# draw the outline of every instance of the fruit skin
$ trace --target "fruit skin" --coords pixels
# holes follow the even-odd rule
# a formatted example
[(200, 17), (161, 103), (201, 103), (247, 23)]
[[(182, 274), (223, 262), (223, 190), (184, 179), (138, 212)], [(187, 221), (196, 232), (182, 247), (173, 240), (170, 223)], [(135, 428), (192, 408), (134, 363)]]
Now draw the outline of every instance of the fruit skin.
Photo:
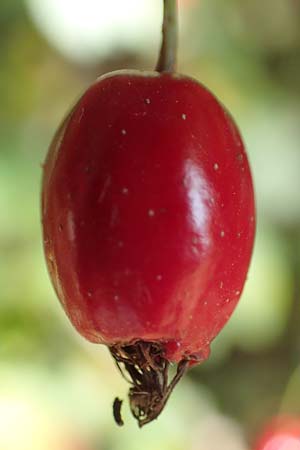
[(119, 71), (102, 76), (86, 91), (66, 119), (53, 140), (44, 167), (42, 206), (44, 245), (48, 268), (56, 293), (75, 328), (90, 341), (110, 346), (117, 343), (132, 343), (138, 340), (163, 343), (166, 359), (177, 362), (186, 358), (199, 362), (209, 356), (209, 344), (227, 322), (237, 303), (244, 284), (251, 256), (255, 231), (255, 208), (251, 174), (241, 138), (231, 117), (211, 93), (194, 79), (175, 74), (151, 72)]
[(265, 427), (257, 441), (254, 450), (282, 450), (287, 449), (295, 450), (300, 448), (300, 417), (285, 415), (273, 417)]

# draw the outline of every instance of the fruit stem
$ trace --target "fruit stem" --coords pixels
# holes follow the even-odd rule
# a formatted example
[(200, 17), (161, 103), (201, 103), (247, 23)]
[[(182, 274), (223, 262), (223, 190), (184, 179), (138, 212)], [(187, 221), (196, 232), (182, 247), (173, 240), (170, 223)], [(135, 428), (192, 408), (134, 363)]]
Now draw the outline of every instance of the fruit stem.
[(177, 57), (178, 37), (178, 11), (177, 0), (164, 0), (164, 14), (162, 32), (162, 43), (159, 58), (156, 67), (156, 71), (161, 72), (172, 72), (176, 70)]

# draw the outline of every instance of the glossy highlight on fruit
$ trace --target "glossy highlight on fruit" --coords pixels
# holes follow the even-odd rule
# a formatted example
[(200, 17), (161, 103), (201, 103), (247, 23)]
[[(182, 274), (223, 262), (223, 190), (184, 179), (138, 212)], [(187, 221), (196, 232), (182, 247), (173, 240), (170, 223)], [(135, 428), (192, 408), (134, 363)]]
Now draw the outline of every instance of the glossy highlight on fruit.
[[(178, 362), (183, 372), (188, 366), (208, 358), (211, 342), (231, 316), (243, 289), (251, 256), (255, 230), (255, 208), (251, 174), (241, 137), (230, 115), (211, 93), (202, 85), (189, 77), (168, 73), (129, 71), (117, 71), (100, 77), (83, 95), (59, 129), (52, 143), (44, 167), (42, 202), (42, 215), (45, 253), (49, 272), (58, 297), (75, 328), (90, 341), (107, 345), (119, 364), (124, 363), (127, 370), (138, 370), (130, 375), (137, 378), (151, 372), (148, 384), (155, 384), (157, 369), (166, 374), (165, 362)], [(148, 408), (148, 398), (142, 400), (132, 391), (133, 409), (137, 418)]]

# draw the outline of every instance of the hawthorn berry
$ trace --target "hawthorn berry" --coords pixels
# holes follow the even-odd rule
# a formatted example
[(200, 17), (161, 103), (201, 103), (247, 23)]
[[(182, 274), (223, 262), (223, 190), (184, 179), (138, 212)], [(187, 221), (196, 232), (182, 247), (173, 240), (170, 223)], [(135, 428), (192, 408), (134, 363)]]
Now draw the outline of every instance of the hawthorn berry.
[[(170, 42), (174, 42), (175, 0), (165, 0), (165, 21), (163, 45), (157, 71), (149, 72), (123, 70), (110, 73), (98, 78), (76, 104), (59, 129), (50, 147), (44, 168), (42, 202), (42, 215), (45, 253), (49, 272), (58, 297), (71, 321), (80, 334), (92, 342), (107, 345), (121, 371), (129, 373), (132, 383), (129, 393), (131, 410), (141, 426), (156, 418), (163, 408), (174, 386), (189, 366), (201, 362), (208, 357), (211, 342), (228, 320), (238, 301), (244, 285), (252, 251), (255, 228), (255, 208), (251, 175), (243, 143), (233, 120), (226, 110), (206, 88), (194, 79), (173, 72), (174, 56)], [(173, 380), (168, 384), (168, 369), (170, 362), (177, 363), (177, 371)], [(115, 399), (114, 410), (116, 421), (122, 423), (120, 414), (121, 400)]]
[(290, 416), (286, 415), (284, 416), (279, 416), (275, 417), (265, 426), (258, 439), (255, 446), (255, 450), (300, 450), (300, 418), (296, 416)]

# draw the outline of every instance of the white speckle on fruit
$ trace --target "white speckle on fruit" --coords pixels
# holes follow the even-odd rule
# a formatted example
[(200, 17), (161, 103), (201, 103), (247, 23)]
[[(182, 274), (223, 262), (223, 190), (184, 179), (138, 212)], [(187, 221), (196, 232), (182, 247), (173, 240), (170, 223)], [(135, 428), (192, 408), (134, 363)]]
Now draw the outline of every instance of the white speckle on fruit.
[(191, 321), (193, 319), (193, 315), (191, 315), (189, 317)]
[(186, 114), (183, 113), (181, 117), (182, 117), (182, 120), (186, 120), (187, 117)]
[(90, 299), (92, 297), (92, 293), (89, 291), (87, 294), (87, 295)]
[(250, 219), (251, 222), (254, 222), (254, 216), (251, 216)]
[(225, 236), (225, 232), (223, 229), (220, 233), (220, 236), (223, 238)]
[(239, 238), (241, 237), (241, 233), (239, 231), (237, 234), (238, 239)]
[(240, 295), (241, 292), (238, 290), (236, 291), (235, 292), (236, 297), (237, 296)]
[(208, 304), (207, 300), (206, 302), (205, 300), (203, 304), (205, 305), (203, 306), (205, 306), (209, 305)]
[(119, 296), (118, 295), (114, 295), (114, 300), (117, 301), (119, 300)]
[(151, 102), (152, 101), (148, 98), (146, 98), (145, 101), (146, 104), (150, 104)]
[(154, 217), (155, 213), (156, 212), (152, 209), (149, 209), (148, 212), (148, 216), (150, 217)]
[(160, 274), (156, 276), (156, 280), (159, 281), (163, 280), (162, 279), (162, 274), (161, 276)]
[(128, 188), (124, 187), (122, 190), (122, 193), (125, 195), (127, 195), (129, 191)]
[(228, 298), (226, 298), (225, 301), (226, 304), (230, 303), (230, 299)]
[(215, 171), (216, 171), (220, 168), (219, 167), (218, 163), (215, 163), (214, 166), (213, 166)]
[(122, 135), (126, 135), (127, 133), (128, 132), (124, 129), (121, 130)]
[(220, 284), (220, 288), (222, 289), (224, 285), (223, 281), (221, 281)]

